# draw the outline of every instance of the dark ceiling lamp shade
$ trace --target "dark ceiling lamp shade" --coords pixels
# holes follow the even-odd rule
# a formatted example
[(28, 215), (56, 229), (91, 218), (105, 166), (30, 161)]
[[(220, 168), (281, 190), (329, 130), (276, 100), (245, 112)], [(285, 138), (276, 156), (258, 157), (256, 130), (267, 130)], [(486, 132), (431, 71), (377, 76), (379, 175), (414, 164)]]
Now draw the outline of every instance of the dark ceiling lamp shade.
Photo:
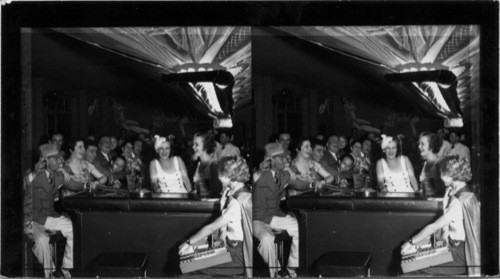
[(455, 75), (451, 71), (445, 70), (433, 70), (429, 71), (421, 71), (398, 73), (390, 74), (386, 74), (385, 77), (386, 81), (391, 82), (435, 82), (440, 85), (449, 86), (453, 84), (457, 79)]
[[(235, 83), (233, 75), (230, 72), (222, 70), (217, 70), (213, 71), (189, 72), (166, 74), (162, 74), (161, 79), (167, 83), (193, 83), (195, 84), (199, 82), (213, 82), (218, 102), (225, 115), (212, 115), (212, 117), (219, 118), (229, 117), (233, 115), (233, 106), (234, 102), (233, 97), (233, 88)], [(197, 98), (199, 101), (204, 102), (204, 100)]]
[(162, 81), (169, 83), (174, 83), (185, 82), (183, 83), (192, 82), (194, 83), (199, 82), (212, 82), (216, 84), (223, 85), (230, 85), (234, 81), (234, 77), (230, 72), (222, 70), (217, 70), (213, 71), (189, 72), (166, 74), (162, 74)]
[(387, 74), (384, 77), (387, 82), (414, 82), (418, 83), (427, 82), (435, 82), (438, 86), (441, 93), (448, 106), (453, 114), (458, 115), (463, 115), (460, 106), (460, 101), (458, 97), (457, 88), (457, 78), (451, 71), (445, 70), (432, 70), (430, 71), (422, 71), (410, 72)]

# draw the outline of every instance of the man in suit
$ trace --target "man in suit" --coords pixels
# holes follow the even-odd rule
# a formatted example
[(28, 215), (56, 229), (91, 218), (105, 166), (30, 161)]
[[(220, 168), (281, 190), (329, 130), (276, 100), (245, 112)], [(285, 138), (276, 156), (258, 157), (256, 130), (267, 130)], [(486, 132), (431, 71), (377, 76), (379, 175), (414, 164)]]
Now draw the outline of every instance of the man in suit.
[(335, 135), (331, 135), (328, 139), (328, 141), (326, 145), (326, 151), (320, 161), (321, 166), (325, 169), (331, 174), (333, 175), (335, 174), (337, 169), (339, 168), (340, 164), (338, 150), (339, 152), (339, 137)]
[(95, 141), (87, 140), (86, 139), (85, 144), (86, 147), (84, 159), (92, 164), (94, 164), (94, 162), (97, 156), (97, 152), (99, 152), (98, 148), (98, 144)]
[[(62, 165), (60, 159), (62, 152), (58, 151), (56, 144), (44, 144), (39, 147), (40, 151), (40, 163), (43, 167), (40, 171), (29, 173), (25, 179), (25, 208), (25, 222), (24, 226), (26, 234), (35, 241), (33, 251), (39, 262), (44, 266), (45, 272), (45, 277), (71, 277), (69, 270), (73, 268), (73, 232), (72, 223), (70, 219), (59, 214), (54, 207), (54, 203), (58, 197), (60, 187), (65, 186), (69, 188), (80, 187), (79, 183), (69, 179), (61, 170)], [(53, 272), (55, 266), (53, 262), (49, 241), (49, 237), (45, 230), (60, 231), (66, 239), (66, 246), (61, 271)]]
[(450, 133), (450, 137), (451, 147), (448, 155), (458, 155), (462, 158), (466, 160), (470, 163), (470, 151), (468, 147), (458, 141), (460, 140), (461, 134), (459, 131), (453, 131)]
[(291, 152), (289, 149), (291, 142), (291, 137), (290, 133), (286, 132), (281, 132), (278, 137), (278, 141), (277, 142), (281, 144), (283, 148), (285, 155), (290, 156)]
[[(290, 173), (284, 170), (285, 166), (285, 154), (281, 144), (277, 143), (270, 143), (265, 146), (266, 154), (266, 159), (270, 161), (270, 169), (262, 171), (255, 181), (253, 188), (253, 231), (254, 235), (259, 241), (258, 250), (269, 267), (270, 277), (296, 277), (297, 275), (294, 269), (298, 268), (299, 242), (298, 224), (296, 218), (283, 212), (280, 207), (280, 202), (285, 196), (285, 189), (292, 178), (294, 180)], [(274, 238), (273, 229), (286, 230), (292, 238), (292, 243), (286, 271), (281, 269), (277, 256), (277, 252), (274, 243)]]
[(95, 159), (93, 163), (97, 170), (100, 172), (105, 176), (109, 178), (109, 177), (111, 173), (111, 158), (110, 154), (111, 148), (111, 141), (109, 136), (104, 135), (100, 137), (99, 142), (99, 149), (97, 152)]
[(61, 151), (62, 145), (64, 141), (64, 139), (63, 135), (59, 132), (54, 132), (51, 136), (49, 140), (49, 143), (55, 144), (58, 150)]
[(221, 149), (216, 151), (217, 153), (217, 158), (220, 159), (223, 157), (236, 156), (240, 157), (240, 151), (238, 147), (231, 143), (232, 134), (230, 131), (222, 130), (220, 133), (219, 137), (219, 141), (221, 144)]
[(449, 154), (451, 147), (451, 143), (445, 139), (445, 138), (448, 133), (449, 132), (445, 129), (439, 129), (435, 132), (438, 136), (438, 137), (442, 142), (441, 148), (437, 154), (439, 158), (445, 157), (445, 156), (449, 155)]

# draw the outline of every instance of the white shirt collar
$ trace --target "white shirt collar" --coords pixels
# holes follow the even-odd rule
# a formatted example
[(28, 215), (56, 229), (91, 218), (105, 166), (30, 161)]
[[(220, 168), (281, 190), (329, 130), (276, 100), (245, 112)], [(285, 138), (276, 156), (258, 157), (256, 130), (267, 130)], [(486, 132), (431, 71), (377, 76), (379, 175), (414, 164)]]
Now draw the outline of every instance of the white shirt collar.
[(110, 156), (105, 153), (101, 151), (100, 151), (108, 161), (110, 160), (109, 157)]
[(329, 150), (327, 151), (331, 153), (329, 154), (332, 154), (333, 157), (337, 160), (338, 160), (337, 157), (336, 153), (334, 153)]

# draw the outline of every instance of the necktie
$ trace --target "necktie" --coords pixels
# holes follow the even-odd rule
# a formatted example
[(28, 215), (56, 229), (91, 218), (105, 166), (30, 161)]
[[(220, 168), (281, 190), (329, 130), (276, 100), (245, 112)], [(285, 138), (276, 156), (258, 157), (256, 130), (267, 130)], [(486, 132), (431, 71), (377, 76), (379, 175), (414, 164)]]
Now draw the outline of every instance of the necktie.
[(53, 189), (55, 185), (54, 176), (53, 178), (53, 174), (54, 173), (50, 172), (48, 178), (48, 182), (51, 189)]
[(48, 181), (49, 185), (52, 185), (54, 183), (53, 174), (54, 173), (50, 172), (48, 177)]
[(279, 172), (275, 172), (274, 178), (275, 184), (279, 186), (280, 182)]

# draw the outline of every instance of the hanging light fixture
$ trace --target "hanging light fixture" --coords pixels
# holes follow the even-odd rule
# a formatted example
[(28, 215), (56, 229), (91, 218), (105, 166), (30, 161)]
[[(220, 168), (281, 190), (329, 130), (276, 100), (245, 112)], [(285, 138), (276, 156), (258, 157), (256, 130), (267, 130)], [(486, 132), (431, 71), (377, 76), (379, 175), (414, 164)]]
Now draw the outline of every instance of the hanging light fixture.
[(198, 100), (204, 104), (209, 109), (211, 117), (217, 119), (230, 117), (233, 113), (233, 96), (234, 76), (229, 72), (221, 68), (221, 66), (208, 64), (187, 64), (178, 66), (175, 73), (165, 74), (161, 76), (162, 81), (169, 83), (186, 83), (194, 92)]

